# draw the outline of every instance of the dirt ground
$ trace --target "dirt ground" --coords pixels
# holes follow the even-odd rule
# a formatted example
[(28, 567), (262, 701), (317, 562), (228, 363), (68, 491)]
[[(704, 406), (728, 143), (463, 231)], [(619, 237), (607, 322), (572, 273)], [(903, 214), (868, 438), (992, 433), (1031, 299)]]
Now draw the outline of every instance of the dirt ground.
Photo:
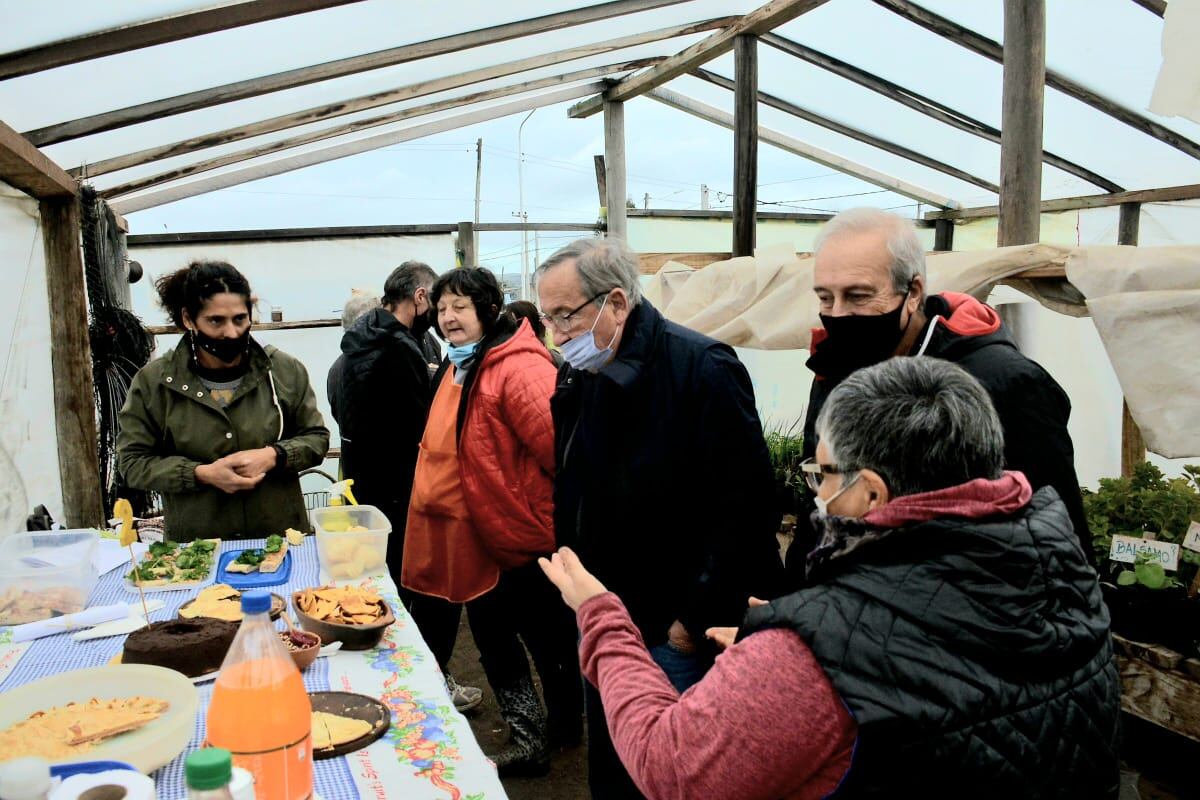
[[(460, 683), (481, 688), (483, 692), (483, 704), (467, 715), (477, 740), (486, 754), (491, 754), (503, 748), (507, 740), (507, 729), (499, 714), (497, 703), (480, 665), (478, 651), (473, 640), (464, 614), (461, 621), (459, 635), (450, 666), (452, 673)], [(502, 780), (510, 800), (586, 800), (590, 797), (586, 779), (586, 743), (554, 754), (549, 775), (539, 778), (514, 778)]]

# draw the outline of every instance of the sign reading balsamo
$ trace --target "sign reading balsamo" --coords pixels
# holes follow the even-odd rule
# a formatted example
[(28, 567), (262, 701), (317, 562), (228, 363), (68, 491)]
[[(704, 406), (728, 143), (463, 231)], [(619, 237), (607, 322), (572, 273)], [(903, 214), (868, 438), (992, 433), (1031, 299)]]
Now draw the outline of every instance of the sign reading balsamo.
[(1110, 551), (1110, 559), (1118, 562), (1133, 563), (1138, 555), (1145, 554), (1149, 559), (1151, 563), (1158, 563), (1166, 570), (1177, 570), (1180, 548), (1178, 544), (1118, 535), (1113, 535)]

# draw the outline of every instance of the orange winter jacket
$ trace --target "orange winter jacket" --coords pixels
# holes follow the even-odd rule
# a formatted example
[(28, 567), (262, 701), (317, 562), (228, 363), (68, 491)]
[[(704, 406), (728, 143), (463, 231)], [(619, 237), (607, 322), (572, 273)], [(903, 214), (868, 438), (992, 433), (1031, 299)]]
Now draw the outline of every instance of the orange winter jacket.
[(528, 321), (523, 321), (511, 338), (487, 351), (473, 381), (468, 380), (458, 440), (459, 468), (466, 505), (481, 542), (502, 569), (518, 567), (555, 550), (553, 518), (554, 430), (549, 401), (555, 389), (557, 372), (546, 346), (534, 335)]

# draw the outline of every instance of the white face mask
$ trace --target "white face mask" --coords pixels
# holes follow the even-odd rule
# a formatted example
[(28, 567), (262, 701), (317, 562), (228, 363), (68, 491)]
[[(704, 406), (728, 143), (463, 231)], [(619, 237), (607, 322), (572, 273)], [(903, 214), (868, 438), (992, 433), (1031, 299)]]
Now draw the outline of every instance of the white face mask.
[(826, 500), (818, 496), (814, 498), (817, 512), (820, 516), (829, 516), (828, 506), (850, 488), (852, 487), (859, 477), (860, 473), (856, 472), (843, 484), (843, 486)]

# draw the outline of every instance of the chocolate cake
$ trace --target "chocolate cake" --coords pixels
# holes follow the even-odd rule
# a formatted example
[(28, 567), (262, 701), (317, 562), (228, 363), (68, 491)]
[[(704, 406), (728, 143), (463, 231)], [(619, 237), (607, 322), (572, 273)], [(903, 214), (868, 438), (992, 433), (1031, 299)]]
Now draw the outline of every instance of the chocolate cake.
[(125, 641), (122, 663), (149, 664), (173, 669), (189, 677), (195, 677), (219, 669), (239, 627), (239, 623), (207, 618), (179, 619), (153, 623), (130, 634)]

